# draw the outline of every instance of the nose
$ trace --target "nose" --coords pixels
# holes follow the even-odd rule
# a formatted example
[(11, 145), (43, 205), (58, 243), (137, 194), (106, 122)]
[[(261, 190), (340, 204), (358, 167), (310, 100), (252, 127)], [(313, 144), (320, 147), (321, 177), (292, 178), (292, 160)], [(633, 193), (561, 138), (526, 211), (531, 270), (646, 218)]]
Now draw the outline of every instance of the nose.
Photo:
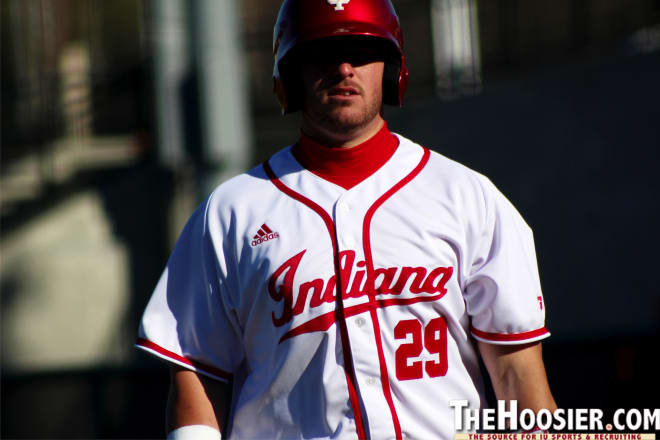
[(352, 77), (354, 74), (354, 69), (353, 65), (349, 62), (342, 62), (338, 64), (337, 69), (342, 78)]

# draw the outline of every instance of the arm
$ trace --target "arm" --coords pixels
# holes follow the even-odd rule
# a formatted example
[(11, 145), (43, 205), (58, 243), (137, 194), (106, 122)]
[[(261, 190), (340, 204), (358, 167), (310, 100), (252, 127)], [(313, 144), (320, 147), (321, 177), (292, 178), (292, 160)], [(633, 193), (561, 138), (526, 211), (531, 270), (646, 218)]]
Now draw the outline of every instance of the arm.
[(187, 425), (204, 425), (209, 426), (219, 431), (226, 427), (231, 399), (231, 385), (199, 375), (193, 371), (181, 367), (173, 366), (170, 371), (170, 387), (167, 406), (167, 432)]
[(528, 407), (536, 412), (544, 408), (552, 412), (557, 408), (556, 404), (550, 390), (541, 353), (541, 342), (536, 342), (520, 345), (501, 345), (489, 344), (478, 340), (478, 345), (480, 352), (490, 376), (496, 396), (500, 400), (517, 400), (519, 411)]

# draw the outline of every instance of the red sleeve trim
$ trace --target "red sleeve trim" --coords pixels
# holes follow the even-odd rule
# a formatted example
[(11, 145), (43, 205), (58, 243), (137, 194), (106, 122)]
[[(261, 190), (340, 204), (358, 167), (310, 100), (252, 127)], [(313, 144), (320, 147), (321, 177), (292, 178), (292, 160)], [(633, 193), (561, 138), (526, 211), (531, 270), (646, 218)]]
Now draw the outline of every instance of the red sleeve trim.
[(490, 333), (479, 330), (471, 326), (471, 331), (474, 336), (490, 341), (507, 342), (512, 342), (523, 341), (531, 339), (539, 339), (542, 337), (549, 336), (549, 331), (544, 327), (535, 330), (519, 333), (510, 334), (496, 333)]
[(143, 338), (138, 338), (136, 344), (137, 347), (146, 349), (147, 350), (153, 352), (161, 357), (189, 366), (202, 373), (220, 378), (229, 381), (233, 379), (233, 374), (224, 371), (220, 369), (203, 363), (198, 361), (191, 360), (168, 350), (158, 345), (153, 342)]

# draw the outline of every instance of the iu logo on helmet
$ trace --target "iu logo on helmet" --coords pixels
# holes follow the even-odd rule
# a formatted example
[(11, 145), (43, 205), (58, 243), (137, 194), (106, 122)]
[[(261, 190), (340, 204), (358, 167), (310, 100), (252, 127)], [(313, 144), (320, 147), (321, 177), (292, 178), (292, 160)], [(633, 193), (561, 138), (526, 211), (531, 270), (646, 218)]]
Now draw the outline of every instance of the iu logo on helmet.
[(344, 10), (344, 9), (343, 5), (348, 4), (350, 0), (327, 0), (328, 4), (333, 5), (335, 6), (334, 10), (336, 11), (340, 10)]

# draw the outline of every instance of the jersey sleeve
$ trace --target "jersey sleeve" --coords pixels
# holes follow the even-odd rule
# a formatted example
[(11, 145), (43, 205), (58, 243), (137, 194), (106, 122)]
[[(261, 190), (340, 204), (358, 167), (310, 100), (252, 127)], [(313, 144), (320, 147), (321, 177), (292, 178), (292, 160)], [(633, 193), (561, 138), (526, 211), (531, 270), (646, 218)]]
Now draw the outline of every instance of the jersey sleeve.
[(235, 286), (230, 286), (227, 271), (231, 264), (224, 245), (225, 235), (222, 224), (209, 199), (198, 208), (188, 221), (181, 234), (142, 317), (136, 347), (167, 361), (219, 380), (228, 381), (232, 379), (232, 373), (242, 359), (241, 331), (232, 301)]
[(471, 238), (471, 260), (464, 290), (466, 304), (471, 320), (471, 333), (476, 339), (495, 344), (521, 344), (544, 339), (550, 335), (545, 326), (545, 308), (540, 284), (532, 231), (515, 208), (488, 179), (479, 175), (479, 181), (483, 194), (483, 208), (480, 222)]

